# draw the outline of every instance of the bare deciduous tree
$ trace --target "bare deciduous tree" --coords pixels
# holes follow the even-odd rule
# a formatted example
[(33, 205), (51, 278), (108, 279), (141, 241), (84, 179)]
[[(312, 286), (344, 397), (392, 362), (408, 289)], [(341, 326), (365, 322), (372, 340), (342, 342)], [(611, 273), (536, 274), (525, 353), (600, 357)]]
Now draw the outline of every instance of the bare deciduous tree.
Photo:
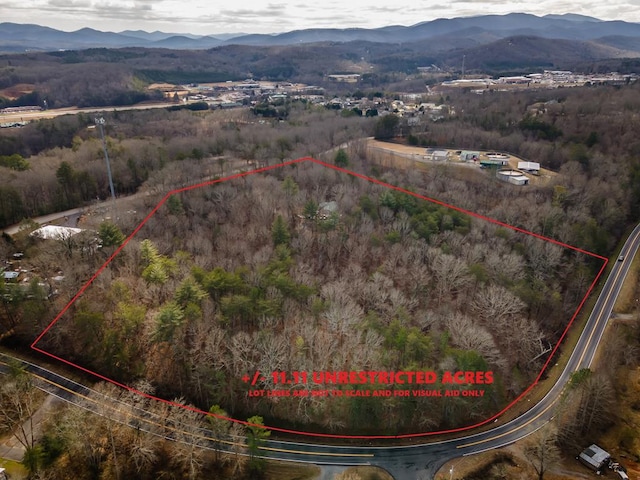
[(27, 451), (34, 448), (36, 440), (33, 415), (38, 407), (42, 396), (33, 384), (31, 376), (18, 365), (11, 365), (9, 375), (3, 379), (3, 383), (0, 387), (0, 425), (2, 429), (12, 434)]
[(503, 287), (497, 286), (491, 286), (479, 291), (478, 291), (471, 305), (475, 313), (486, 322), (491, 323), (502, 323), (504, 319), (513, 317), (523, 312), (526, 306), (524, 302)]
[(523, 450), (525, 457), (534, 469), (537, 475), (538, 480), (543, 480), (546, 472), (555, 464), (560, 460), (560, 451), (557, 445), (557, 429), (551, 424), (547, 424), (525, 440), (524, 450)]

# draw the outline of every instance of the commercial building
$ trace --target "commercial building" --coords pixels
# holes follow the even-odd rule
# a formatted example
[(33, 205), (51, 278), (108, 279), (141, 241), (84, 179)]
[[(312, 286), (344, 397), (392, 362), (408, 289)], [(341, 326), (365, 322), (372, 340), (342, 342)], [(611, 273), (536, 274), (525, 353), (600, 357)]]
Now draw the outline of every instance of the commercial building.
[(460, 161), (466, 162), (467, 161), (476, 161), (480, 158), (480, 153), (477, 151), (461, 151), (459, 157)]
[(538, 174), (540, 170), (540, 164), (536, 162), (520, 161), (522, 162), (518, 162), (518, 170), (524, 171), (536, 174)]
[(448, 154), (447, 150), (439, 149), (428, 148), (425, 152), (425, 159), (435, 161), (444, 161), (448, 159)]
[(499, 179), (508, 183), (520, 186), (527, 185), (529, 184), (529, 179), (524, 175), (520, 172), (513, 170), (499, 170), (496, 175)]

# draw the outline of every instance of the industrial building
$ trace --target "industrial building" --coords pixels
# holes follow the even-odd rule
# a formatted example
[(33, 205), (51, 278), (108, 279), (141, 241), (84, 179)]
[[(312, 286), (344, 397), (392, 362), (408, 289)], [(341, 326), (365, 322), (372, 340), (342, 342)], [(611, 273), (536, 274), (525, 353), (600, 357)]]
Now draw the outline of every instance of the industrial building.
[(459, 157), (460, 161), (466, 162), (467, 161), (477, 161), (480, 157), (480, 152), (476, 151), (463, 151), (465, 150), (461, 151)]
[(448, 159), (448, 150), (439, 149), (427, 148), (425, 152), (425, 159), (435, 161), (444, 161)]
[(540, 168), (540, 164), (536, 162), (521, 161), (519, 162), (518, 163), (518, 170), (529, 172), (535, 174), (539, 174)]
[(506, 154), (494, 152), (490, 152), (486, 154), (486, 155), (489, 160), (494, 160), (503, 162), (504, 165), (508, 164), (508, 160), (510, 156)]
[(529, 179), (524, 175), (520, 172), (513, 170), (499, 170), (496, 175), (499, 179), (508, 183), (520, 186), (527, 185), (529, 184)]

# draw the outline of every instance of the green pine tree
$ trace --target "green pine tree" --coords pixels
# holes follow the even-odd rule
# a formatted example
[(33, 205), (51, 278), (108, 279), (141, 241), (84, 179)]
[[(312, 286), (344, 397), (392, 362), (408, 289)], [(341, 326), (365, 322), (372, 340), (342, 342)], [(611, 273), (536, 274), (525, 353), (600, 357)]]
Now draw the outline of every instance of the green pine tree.
[(345, 150), (340, 148), (336, 154), (334, 161), (335, 165), (343, 168), (348, 166), (349, 164), (349, 159), (347, 154)]
[(290, 238), (290, 234), (286, 223), (281, 215), (278, 215), (273, 223), (272, 228), (272, 236), (273, 242), (276, 247), (280, 245), (288, 245)]
[(118, 227), (118, 226), (108, 221), (105, 221), (100, 224), (98, 235), (104, 247), (117, 246), (121, 245), (125, 239), (124, 235)]

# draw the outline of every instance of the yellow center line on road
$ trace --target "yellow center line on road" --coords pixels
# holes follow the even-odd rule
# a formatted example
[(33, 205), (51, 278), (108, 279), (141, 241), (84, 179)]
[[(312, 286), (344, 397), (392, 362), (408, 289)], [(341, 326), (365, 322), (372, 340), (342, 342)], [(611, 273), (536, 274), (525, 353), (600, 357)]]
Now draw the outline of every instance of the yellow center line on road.
[[(460, 449), (488, 442), (500, 438), (517, 431), (531, 424), (543, 415), (557, 403), (557, 398), (552, 402), (540, 413), (525, 423), (507, 432), (482, 440), (458, 446), (456, 448)], [(612, 282), (614, 286), (623, 270), (621, 267), (616, 274)], [(591, 332), (587, 341), (588, 346), (591, 342), (596, 329), (596, 327)], [(604, 305), (608, 302), (614, 290), (611, 290), (604, 299)], [(586, 353), (586, 348), (580, 358), (577, 365), (581, 364)], [(596, 324), (600, 322), (603, 315), (600, 313), (597, 319)]]
[[(262, 450), (275, 452), (305, 455), (313, 455), (335, 457), (364, 457), (369, 458), (374, 457), (374, 454), (365, 454), (322, 452), (307, 452), (295, 450), (271, 447), (258, 447)], [(534, 417), (523, 424), (509, 431), (481, 440), (462, 445), (455, 447), (458, 449), (466, 448), (488, 442), (503, 437), (526, 427), (537, 420), (556, 404), (557, 398), (542, 411)], [(31, 373), (31, 375), (41, 380), (81, 398), (99, 405), (97, 400), (91, 398), (58, 384), (39, 375)], [(130, 415), (130, 418), (136, 419), (148, 424), (156, 426), (162, 429), (179, 433), (187, 433), (178, 429), (168, 426), (134, 415)], [(217, 442), (228, 445), (245, 448), (247, 444), (222, 440), (214, 440), (211, 438), (196, 434), (188, 434), (194, 438), (198, 438)], [(613, 286), (617, 282), (619, 277), (624, 269), (620, 268), (613, 279)], [(587, 342), (587, 346), (591, 343), (596, 327), (590, 333)], [(604, 300), (604, 305), (608, 302), (614, 290), (611, 290), (606, 296)], [(586, 350), (581, 353), (578, 365), (582, 363), (586, 354)], [(596, 320), (596, 326), (602, 319), (601, 313)], [(0, 364), (8, 365), (0, 360)]]
[[(138, 420), (144, 423), (155, 426), (165, 431), (185, 434), (192, 438), (202, 439), (232, 446), (247, 448), (245, 443), (234, 442), (220, 439), (216, 439), (202, 435), (188, 432), (135, 415), (127, 414), (127, 418)], [(372, 454), (337, 453), (329, 452), (312, 452), (271, 447), (259, 446), (260, 450), (301, 455), (323, 456), (330, 457), (361, 457), (370, 458), (375, 456)], [(34, 373), (29, 372), (29, 375), (74, 395), (80, 398), (98, 405), (106, 405), (97, 400), (77, 392), (39, 375)], [(7, 363), (0, 361), (2, 365), (9, 366)], [(117, 411), (115, 407), (108, 407), (110, 408)]]
[(557, 397), (553, 402), (546, 407), (546, 408), (533, 418), (521, 425), (506, 432), (494, 436), (489, 438), (466, 444), (457, 446), (456, 448), (460, 449), (484, 443), (503, 437), (519, 430), (526, 427), (535, 421), (543, 415), (550, 409), (554, 406), (557, 401)]
[[(620, 268), (613, 279), (612, 284), (613, 286), (617, 282), (620, 275), (622, 274), (623, 268)], [(587, 345), (589, 345), (595, 332), (596, 328), (594, 328), (591, 332), (587, 341)], [(609, 300), (613, 292), (613, 288), (607, 295), (604, 300), (603, 304), (606, 304)], [(582, 362), (586, 354), (586, 348), (582, 354), (578, 362), (579, 366)], [(602, 317), (602, 313), (600, 313), (596, 322), (597, 325), (601, 321)], [(640, 231), (636, 235), (636, 239), (640, 235)], [(606, 281), (605, 284), (606, 286)]]
[(293, 450), (284, 449), (271, 447), (260, 447), (261, 450), (271, 451), (285, 453), (291, 453), (305, 455), (316, 455), (334, 457), (349, 457), (370, 458), (374, 457), (374, 454), (365, 454), (343, 453), (323, 452), (319, 453), (313, 452), (304, 452)]

